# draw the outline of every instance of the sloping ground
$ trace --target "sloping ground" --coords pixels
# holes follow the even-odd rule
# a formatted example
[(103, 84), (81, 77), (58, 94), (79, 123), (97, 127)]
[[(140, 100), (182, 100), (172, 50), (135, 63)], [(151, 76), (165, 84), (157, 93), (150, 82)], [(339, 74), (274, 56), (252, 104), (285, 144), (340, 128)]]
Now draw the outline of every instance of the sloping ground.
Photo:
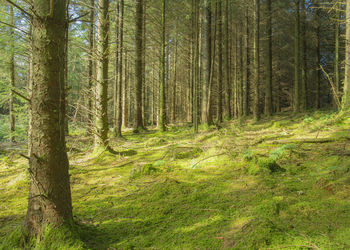
[[(168, 133), (150, 131), (141, 135), (126, 134), (125, 140), (111, 140), (111, 145), (118, 153), (91, 154), (89, 138), (69, 137), (68, 142), (70, 153), (72, 192), (75, 218), (79, 226), (79, 233), (87, 248), (98, 249), (127, 249), (137, 248), (166, 249), (218, 249), (222, 248), (247, 249), (350, 249), (350, 121), (348, 113), (341, 116), (322, 112), (295, 117), (287, 114), (274, 117), (272, 121), (238, 121), (225, 123), (220, 131), (214, 128), (202, 129), (200, 134), (194, 135), (190, 128), (170, 128)], [(28, 177), (25, 171), (26, 162), (14, 155), (1, 155), (0, 172), (0, 239), (5, 239), (24, 220), (28, 186)]]

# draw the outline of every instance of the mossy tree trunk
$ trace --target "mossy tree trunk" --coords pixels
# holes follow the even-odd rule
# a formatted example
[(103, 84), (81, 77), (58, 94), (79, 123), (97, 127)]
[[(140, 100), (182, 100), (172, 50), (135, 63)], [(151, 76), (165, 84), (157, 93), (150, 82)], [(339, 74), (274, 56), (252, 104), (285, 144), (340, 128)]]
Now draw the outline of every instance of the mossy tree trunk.
[(108, 76), (109, 54), (109, 0), (98, 0), (98, 23), (97, 46), (96, 44), (97, 52), (97, 56), (96, 97), (96, 117), (95, 148), (96, 149), (103, 147), (106, 148), (108, 147), (108, 114), (107, 109), (108, 105)]
[(65, 31), (68, 24), (66, 18), (67, 1), (62, 1), (54, 0), (50, 1), (44, 0), (37, 0), (33, 1), (34, 14), (33, 19), (33, 64), (34, 70), (31, 102), (32, 118), (31, 148), (29, 164), (30, 184), (27, 215), (24, 227), (29, 234), (36, 235), (40, 235), (43, 231), (44, 227), (49, 224), (54, 227), (58, 227), (64, 223), (72, 220), (72, 209), (69, 176), (68, 171), (69, 165), (66, 151), (64, 126), (65, 114), (65, 107), (64, 103), (65, 91), (64, 87), (65, 39)]

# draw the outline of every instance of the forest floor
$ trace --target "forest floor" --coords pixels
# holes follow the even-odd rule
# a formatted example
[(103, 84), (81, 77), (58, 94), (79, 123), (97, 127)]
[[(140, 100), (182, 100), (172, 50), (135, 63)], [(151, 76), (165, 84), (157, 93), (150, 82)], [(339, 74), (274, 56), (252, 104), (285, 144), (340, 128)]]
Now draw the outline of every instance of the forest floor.
[[(79, 236), (84, 245), (73, 240), (64, 242), (66, 237), (44, 240), (40, 248), (56, 245), (58, 249), (88, 248), (95, 249), (222, 249), (350, 249), (350, 113), (340, 115), (328, 112), (316, 112), (297, 116), (286, 113), (255, 123), (250, 119), (225, 122), (220, 130), (214, 128), (202, 128), (196, 136), (190, 127), (173, 127), (164, 133), (151, 130), (141, 134), (134, 134), (130, 131), (125, 131), (125, 140), (111, 139), (110, 144), (118, 154), (106, 153), (92, 154), (92, 140), (78, 133), (67, 138), (69, 152), (73, 209)], [(27, 161), (14, 153), (2, 152), (0, 156), (0, 246), (5, 247), (11, 245), (10, 233), (20, 226), (25, 217), (28, 191)]]

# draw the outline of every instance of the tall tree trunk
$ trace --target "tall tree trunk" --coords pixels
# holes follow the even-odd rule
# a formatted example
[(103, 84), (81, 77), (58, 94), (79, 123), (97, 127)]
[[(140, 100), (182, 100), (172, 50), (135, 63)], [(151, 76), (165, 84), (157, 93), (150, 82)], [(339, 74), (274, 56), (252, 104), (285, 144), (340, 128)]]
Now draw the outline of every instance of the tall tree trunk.
[(253, 112), (254, 118), (257, 122), (260, 118), (259, 97), (259, 74), (260, 62), (259, 64), (260, 38), (260, 0), (255, 0), (254, 23), (254, 101)]
[(245, 41), (246, 53), (245, 57), (246, 57), (245, 77), (245, 83), (244, 90), (243, 103), (244, 101), (243, 108), (243, 115), (245, 116), (249, 115), (249, 103), (250, 83), (250, 56), (249, 37), (249, 22), (248, 7), (246, 7), (245, 17), (246, 21), (246, 32)]
[(145, 0), (137, 0), (136, 3), (136, 51), (135, 68), (136, 78), (135, 97), (136, 95), (135, 104), (135, 109), (134, 132), (139, 132), (140, 128), (142, 130), (144, 129), (143, 125), (142, 110), (142, 101), (143, 79), (143, 41), (143, 17), (144, 19), (143, 10), (144, 6), (143, 1)]
[(321, 24), (320, 7), (319, 3), (317, 0), (316, 9), (316, 26), (317, 24), (316, 31), (316, 40), (317, 38), (316, 45), (316, 77), (315, 96), (315, 107), (316, 109), (320, 108), (320, 88), (321, 74), (320, 65), (321, 61), (320, 48), (320, 28)]
[(142, 121), (143, 127), (146, 127), (147, 119), (147, 114), (146, 109), (147, 111), (147, 105), (146, 101), (148, 100), (146, 94), (147, 90), (146, 81), (146, 73), (145, 75), (146, 67), (146, 1), (148, 0), (143, 0), (143, 15), (142, 24), (143, 28), (142, 33), (142, 42), (143, 40), (142, 47)]
[[(10, 35), (11, 39), (10, 44), (10, 64), (9, 62), (10, 68), (10, 75), (11, 89), (15, 89), (15, 59), (14, 55), (15, 55), (14, 51), (15, 47), (14, 46), (15, 39), (14, 34), (14, 28), (15, 24), (14, 19), (14, 12), (13, 7), (14, 6), (10, 5)], [(10, 92), (9, 109), (10, 129), (10, 139), (13, 144), (15, 141), (15, 135), (14, 137), (15, 129), (15, 123), (14, 102), (14, 95), (12, 91)]]
[(267, 24), (266, 28), (267, 38), (267, 42), (266, 69), (266, 73), (265, 92), (265, 113), (267, 116), (271, 116), (272, 112), (272, 59), (272, 9), (271, 0), (267, 0), (266, 2), (267, 14)]
[(177, 51), (178, 45), (178, 41), (176, 36), (175, 40), (174, 57), (173, 65), (174, 73), (173, 79), (173, 101), (172, 106), (173, 110), (172, 115), (172, 122), (175, 123), (176, 121), (176, 101), (177, 91), (176, 93), (177, 87), (177, 59), (178, 49)]
[(345, 41), (346, 39), (346, 44), (345, 49), (346, 47), (345, 60), (345, 74), (344, 87), (344, 91), (342, 103), (342, 109), (345, 110), (350, 108), (350, 0), (346, 0), (346, 34)]
[(193, 63), (194, 63), (193, 67), (194, 71), (193, 92), (193, 114), (194, 132), (198, 134), (198, 126), (199, 120), (198, 113), (199, 109), (198, 100), (199, 95), (198, 91), (199, 87), (199, 55), (200, 51), (199, 46), (199, 39), (200, 35), (199, 24), (199, 0), (194, 0), (194, 9), (193, 13), (194, 23), (194, 33), (195, 37), (194, 42), (194, 59)]
[(238, 84), (239, 78), (238, 70), (239, 58), (239, 47), (238, 30), (238, 26), (236, 23), (235, 38), (235, 52), (234, 75), (234, 117), (237, 118), (239, 117), (239, 111), (238, 98), (239, 100), (238, 94), (239, 96), (238, 90), (239, 82)]
[(301, 0), (301, 7), (302, 11), (301, 22), (301, 43), (300, 45), (302, 57), (301, 55), (301, 85), (300, 106), (300, 110), (304, 112), (307, 108), (307, 57), (306, 28), (306, 15), (305, 0)]
[(33, 3), (33, 11), (36, 13), (33, 16), (33, 65), (35, 74), (33, 74), (33, 88), (31, 101), (32, 119), (32, 125), (31, 142), (32, 148), (29, 162), (30, 184), (27, 215), (24, 227), (29, 234), (40, 235), (43, 231), (44, 227), (49, 224), (55, 228), (72, 219), (72, 208), (69, 177), (68, 170), (69, 166), (65, 143), (65, 136), (63, 123), (65, 119), (65, 110), (64, 99), (65, 93), (64, 84), (64, 67), (65, 39), (65, 30), (68, 24), (66, 18), (67, 1), (47, 1), (35, 0)]
[[(245, 78), (244, 69), (244, 51), (243, 46), (244, 48), (243, 41), (244, 41), (243, 36), (240, 36), (240, 58), (240, 79), (238, 87), (238, 92), (237, 90), (238, 95), (239, 117), (242, 117), (243, 115), (243, 95)], [(244, 33), (243, 28), (241, 31), (242, 35)], [(243, 25), (240, 26), (243, 27)]]
[[(69, 121), (68, 112), (69, 108), (68, 104), (69, 100), (69, 95), (68, 76), (68, 51), (69, 31), (69, 21), (68, 23), (65, 27), (65, 31), (64, 35), (65, 37), (64, 42), (65, 40), (64, 59), (65, 57), (64, 64), (64, 88), (66, 92), (64, 101), (65, 109), (67, 112), (66, 118), (65, 116), (64, 118), (64, 122), (62, 125), (64, 128), (65, 134), (68, 135), (69, 133)], [(66, 6), (67, 4), (66, 13), (66, 18), (68, 21), (69, 17), (68, 8), (69, 1), (67, 1)]]
[[(33, 38), (32, 40), (33, 34), (33, 19), (31, 16), (30, 21), (29, 33), (28, 37), (30, 42), (29, 45), (29, 56), (28, 61), (29, 59), (28, 76), (28, 81), (27, 94), (29, 99), (31, 100), (32, 98), (33, 75)], [(27, 141), (28, 151), (28, 155), (31, 155), (31, 150), (32, 146), (31, 144), (32, 124), (32, 114), (31, 105), (29, 104), (27, 109), (28, 123)]]
[(97, 67), (96, 100), (96, 122), (95, 145), (95, 149), (102, 147), (108, 147), (108, 114), (107, 109), (108, 105), (108, 75), (109, 53), (109, 0), (98, 0), (98, 24), (97, 51)]
[(222, 17), (222, 0), (218, 0), (217, 5), (218, 14), (217, 16), (218, 34), (218, 97), (217, 95), (218, 108), (217, 113), (218, 123), (220, 123), (223, 121), (222, 102), (222, 94), (223, 74), (223, 38)]
[(117, 1), (117, 5), (115, 19), (115, 45), (116, 43), (115, 50), (115, 72), (113, 88), (113, 119), (114, 135), (117, 136), (118, 131), (117, 127), (118, 105), (118, 89), (120, 73), (119, 71), (120, 57), (120, 20), (121, 16), (120, 9), (120, 1)]
[(294, 62), (294, 93), (293, 108), (294, 112), (299, 112), (300, 110), (300, 94), (299, 96), (300, 90), (300, 83), (299, 79), (300, 65), (300, 53), (299, 49), (300, 41), (300, 0), (296, 0), (295, 3), (296, 12), (295, 15), (295, 35)]
[(166, 0), (162, 0), (162, 10), (161, 21), (162, 29), (161, 50), (161, 73), (160, 90), (159, 111), (159, 126), (162, 132), (166, 130), (166, 99), (165, 95), (166, 87), (165, 85), (166, 83), (165, 66), (166, 68), (165, 59), (166, 55), (165, 54), (166, 43), (165, 38), (165, 21), (166, 23), (165, 16)]
[[(336, 96), (335, 94), (334, 99), (339, 99), (340, 85), (339, 64), (339, 47), (340, 29), (340, 25), (339, 25), (341, 17), (340, 12), (341, 5), (337, 2), (335, 4), (335, 8), (334, 34), (335, 43), (334, 56), (334, 81)], [(337, 105), (337, 101), (335, 100), (333, 101), (335, 108)]]
[(123, 44), (124, 14), (124, 0), (120, 0), (120, 7), (119, 36), (119, 66), (117, 63), (116, 66), (118, 68), (117, 72), (119, 73), (119, 77), (115, 78), (117, 79), (116, 86), (117, 90), (116, 103), (116, 108), (117, 110), (116, 115), (115, 128), (114, 133), (116, 137), (122, 137), (122, 130), (121, 132), (122, 124), (122, 100), (123, 78), (123, 49), (124, 51)]
[(232, 99), (231, 95), (232, 89), (231, 91), (230, 75), (229, 54), (229, 1), (225, 0), (225, 33), (224, 54), (224, 65), (225, 69), (224, 73), (225, 77), (226, 97), (226, 106), (227, 118), (229, 119), (233, 118), (231, 116), (231, 99)]
[(122, 123), (125, 129), (128, 125), (128, 114), (127, 97), (128, 81), (129, 77), (128, 66), (128, 55), (127, 51), (125, 51), (125, 55), (124, 70), (124, 77), (125, 75), (124, 83), (122, 91), (122, 108), (123, 112), (122, 119)]
[(88, 133), (92, 135), (93, 125), (93, 103), (94, 93), (93, 89), (94, 83), (94, 32), (95, 10), (95, 0), (90, 0), (90, 14), (89, 35), (89, 49), (88, 70), (88, 110)]
[(204, 82), (202, 92), (202, 121), (210, 126), (212, 122), (210, 119), (210, 115), (209, 100), (209, 92), (211, 80), (212, 64), (211, 65), (212, 57), (212, 43), (211, 39), (212, 35), (211, 36), (212, 31), (211, 26), (212, 15), (211, 10), (211, 0), (205, 0), (204, 17), (204, 30), (202, 38), (203, 40), (203, 64)]

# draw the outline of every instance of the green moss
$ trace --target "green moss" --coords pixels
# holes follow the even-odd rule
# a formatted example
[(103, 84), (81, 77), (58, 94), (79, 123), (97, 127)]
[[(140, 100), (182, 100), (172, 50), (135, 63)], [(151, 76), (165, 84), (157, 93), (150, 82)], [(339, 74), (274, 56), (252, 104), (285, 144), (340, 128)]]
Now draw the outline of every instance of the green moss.
[[(270, 248), (297, 249), (298, 245), (315, 246), (321, 249), (349, 249), (350, 199), (349, 189), (350, 179), (350, 162), (346, 145), (350, 124), (345, 117), (334, 123), (336, 114), (322, 111), (295, 116), (287, 113), (274, 116), (271, 121), (264, 118), (255, 124), (250, 117), (240, 121), (224, 122), (220, 131), (214, 128), (204, 129), (196, 136), (190, 127), (174, 127), (163, 133), (150, 130), (140, 134), (124, 131), (125, 140), (110, 139), (110, 144), (117, 152), (100, 151), (92, 155), (86, 153), (92, 151), (92, 140), (81, 136), (68, 138), (70, 148), (77, 148), (70, 153), (72, 197), (75, 219), (79, 226), (73, 232), (62, 230), (48, 230), (39, 244), (32, 243), (33, 247), (44, 249), (133, 249), (263, 249)], [(0, 163), (0, 237), (3, 249), (23, 248), (23, 239), (19, 230), (13, 230), (24, 221), (27, 203), (28, 179), (26, 160), (6, 153)], [(284, 143), (285, 138), (292, 141), (315, 137), (322, 138), (331, 137), (335, 140), (328, 143)], [(311, 122), (303, 122), (309, 116)], [(322, 129), (311, 133), (316, 127)]]

